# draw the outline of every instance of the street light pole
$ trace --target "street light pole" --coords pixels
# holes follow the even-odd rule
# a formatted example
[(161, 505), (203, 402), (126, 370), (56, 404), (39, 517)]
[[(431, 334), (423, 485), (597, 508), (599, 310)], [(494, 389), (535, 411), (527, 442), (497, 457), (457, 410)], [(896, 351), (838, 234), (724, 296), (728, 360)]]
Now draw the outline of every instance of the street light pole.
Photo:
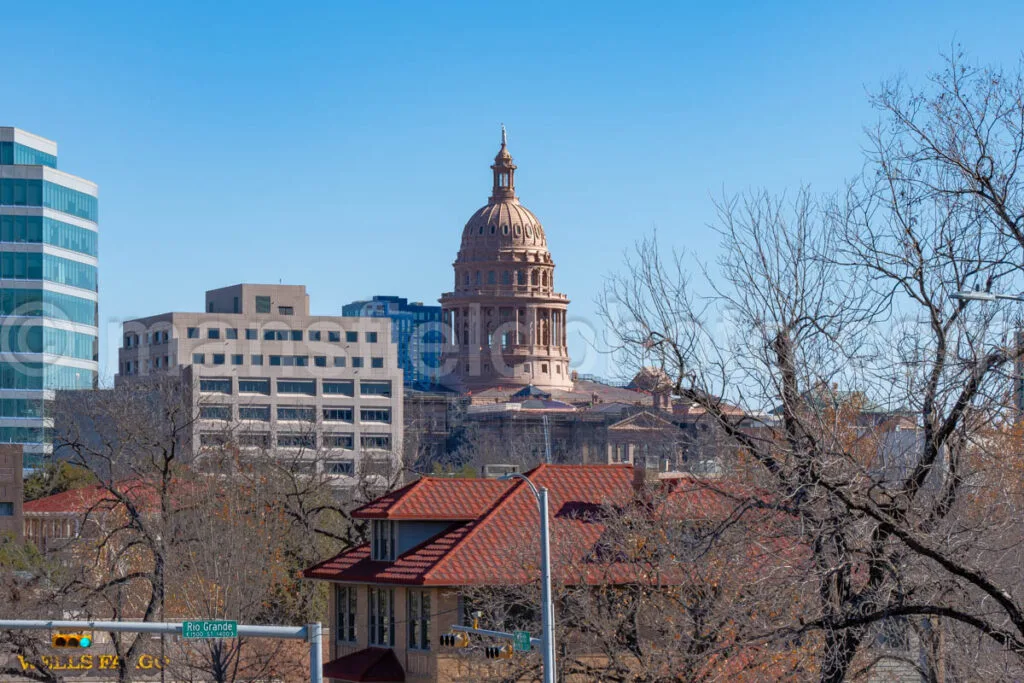
[(541, 574), (542, 657), (543, 661), (543, 683), (556, 683), (556, 668), (553, 603), (551, 593), (551, 571), (548, 490), (543, 487), (538, 489), (528, 477), (519, 473), (509, 473), (500, 478), (504, 480), (515, 478), (523, 480), (529, 487), (537, 501), (540, 518)]
[[(1021, 354), (1021, 349), (1024, 345), (1024, 329), (1018, 326), (1014, 335), (1014, 343), (1016, 347), (1015, 366), (1014, 391), (1018, 421), (1024, 420), (1024, 358)], [(1012, 295), (974, 290), (976, 291), (959, 291), (950, 295), (955, 300), (968, 302), (972, 301), (993, 302), (999, 300), (1006, 300), (1024, 302), (1024, 294)]]

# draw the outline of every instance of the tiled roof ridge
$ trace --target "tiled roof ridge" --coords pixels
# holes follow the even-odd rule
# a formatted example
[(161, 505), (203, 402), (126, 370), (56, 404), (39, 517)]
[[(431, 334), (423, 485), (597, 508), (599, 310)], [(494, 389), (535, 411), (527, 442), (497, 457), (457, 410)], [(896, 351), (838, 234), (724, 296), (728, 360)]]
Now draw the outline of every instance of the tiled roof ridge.
[[(388, 508), (388, 513), (402, 501), (400, 500), (429, 477), (424, 475), (412, 482), (394, 491), (385, 494), (385, 496), (390, 496), (395, 498), (395, 502), (392, 506)], [(362, 505), (357, 508), (350, 513), (351, 516), (358, 519), (358, 515), (365, 509), (378, 504), (381, 496)]]
[(317, 579), (312, 574), (320, 569), (325, 565), (348, 553), (359, 551), (364, 547), (369, 547), (370, 542), (364, 542), (342, 550), (319, 562), (310, 567), (303, 569), (301, 573), (304, 578)]
[[(471, 529), (449, 549), (439, 561), (435, 563), (431, 569), (424, 574), (424, 582), (431, 575), (438, 571), (445, 565), (450, 562), (458, 550), (485, 525), (512, 496), (516, 492), (526, 485), (520, 478), (515, 477), (515, 483), (502, 494), (483, 515), (477, 518), (475, 526)], [(524, 474), (527, 478), (547, 466), (543, 463)]]

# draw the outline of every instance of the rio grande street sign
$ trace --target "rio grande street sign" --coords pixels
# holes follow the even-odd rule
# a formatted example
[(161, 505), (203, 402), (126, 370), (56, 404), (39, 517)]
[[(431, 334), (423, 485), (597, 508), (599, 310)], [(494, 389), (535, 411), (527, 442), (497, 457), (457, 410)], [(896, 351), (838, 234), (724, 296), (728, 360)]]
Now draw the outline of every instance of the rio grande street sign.
[(187, 638), (215, 639), (222, 638), (237, 638), (237, 621), (215, 620), (203, 620), (201, 621), (186, 621), (182, 623), (182, 637)]

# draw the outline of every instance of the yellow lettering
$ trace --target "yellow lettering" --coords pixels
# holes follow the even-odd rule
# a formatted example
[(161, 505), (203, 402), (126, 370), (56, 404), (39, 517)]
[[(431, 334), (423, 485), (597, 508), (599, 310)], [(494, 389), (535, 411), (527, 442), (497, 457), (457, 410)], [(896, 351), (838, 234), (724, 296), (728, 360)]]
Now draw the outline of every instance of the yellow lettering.
[(80, 659), (81, 668), (86, 669), (91, 669), (93, 666), (93, 655), (83, 655)]
[(138, 662), (136, 668), (141, 669), (149, 669), (153, 668), (153, 658), (147, 654), (143, 654), (139, 656)]
[(25, 659), (22, 655), (17, 655), (20, 664), (21, 664), (23, 671), (30, 669), (35, 669), (36, 667)]
[(115, 655), (100, 655), (100, 664), (99, 668), (102, 669), (118, 668), (118, 657)]

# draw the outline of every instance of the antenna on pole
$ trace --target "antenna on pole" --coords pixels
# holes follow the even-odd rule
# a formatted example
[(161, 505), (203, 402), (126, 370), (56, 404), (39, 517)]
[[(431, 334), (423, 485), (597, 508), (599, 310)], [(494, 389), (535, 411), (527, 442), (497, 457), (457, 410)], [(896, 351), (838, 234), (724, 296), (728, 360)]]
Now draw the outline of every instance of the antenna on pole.
[(545, 446), (545, 464), (551, 464), (551, 447), (550, 428), (549, 415), (545, 414), (542, 417), (543, 423)]

